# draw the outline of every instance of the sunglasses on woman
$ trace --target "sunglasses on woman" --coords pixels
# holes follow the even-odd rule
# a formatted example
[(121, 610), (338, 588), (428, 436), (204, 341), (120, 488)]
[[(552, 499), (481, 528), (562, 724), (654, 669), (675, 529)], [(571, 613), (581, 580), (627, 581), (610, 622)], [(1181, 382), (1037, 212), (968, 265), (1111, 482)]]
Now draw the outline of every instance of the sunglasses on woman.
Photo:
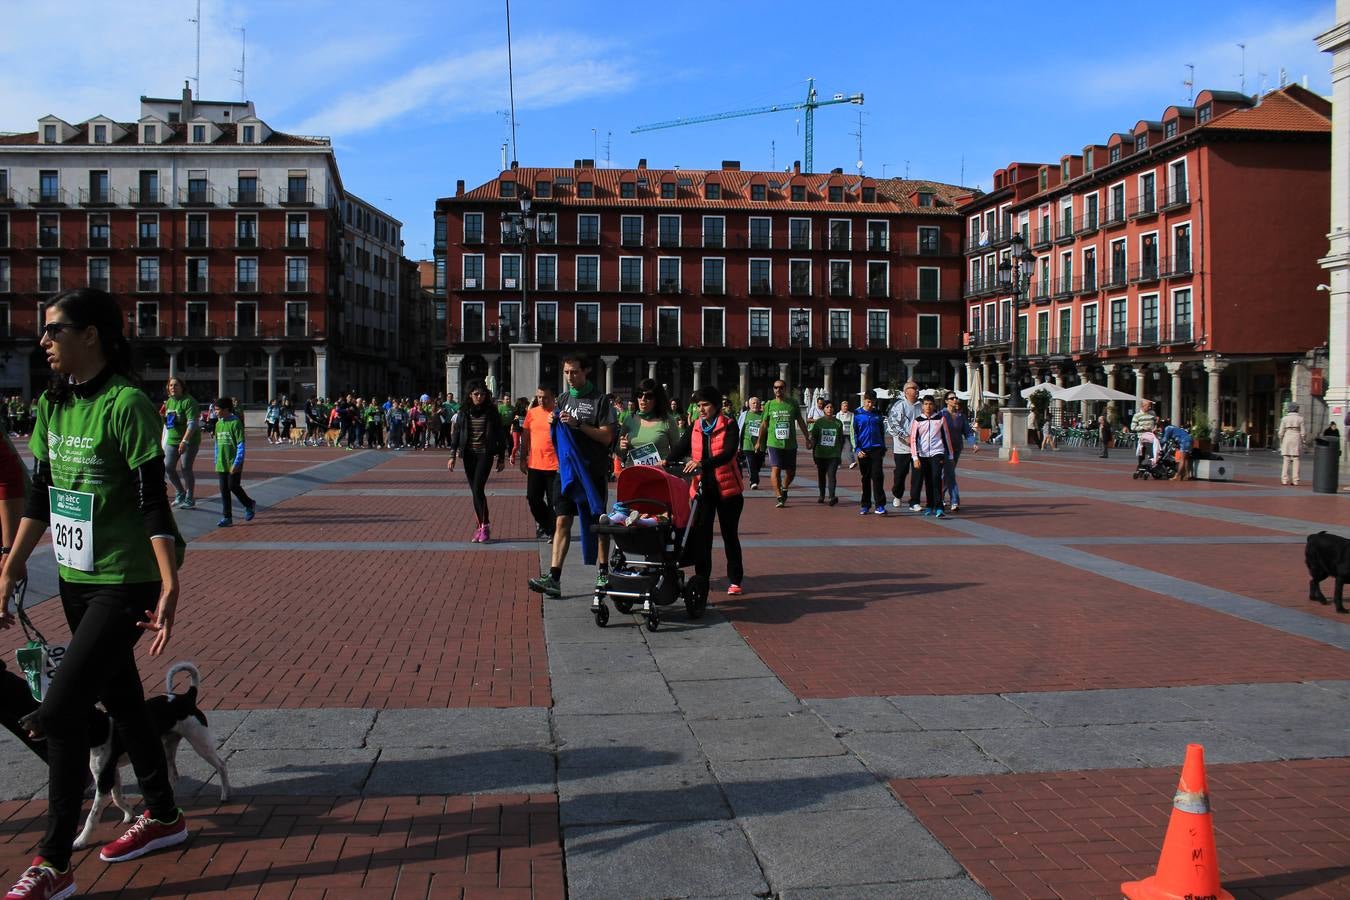
[(67, 329), (78, 329), (86, 327), (75, 323), (63, 322), (51, 322), (43, 325), (42, 329), (42, 333), (49, 338), (55, 339), (61, 332)]

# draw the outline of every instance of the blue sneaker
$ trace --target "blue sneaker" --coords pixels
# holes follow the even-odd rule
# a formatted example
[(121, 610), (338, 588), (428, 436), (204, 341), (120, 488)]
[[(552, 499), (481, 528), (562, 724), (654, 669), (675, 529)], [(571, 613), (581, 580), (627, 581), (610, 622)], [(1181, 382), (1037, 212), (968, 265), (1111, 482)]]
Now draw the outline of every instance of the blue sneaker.
[(882, 504), (875, 507), (874, 512), (876, 515), (885, 516), (887, 515), (886, 505)]
[(177, 507), (181, 505), (186, 498), (186, 492), (179, 491), (175, 493), (175, 497), (171, 505)]
[(232, 517), (222, 517), (217, 523), (217, 527), (228, 527), (232, 525)]
[(922, 508), (921, 515), (926, 517), (932, 515), (932, 510), (928, 508)]
[(860, 508), (859, 515), (864, 516), (868, 515), (870, 511), (869, 507), (864, 506)]
[(186, 509), (191, 509), (195, 508), (195, 499), (190, 495), (185, 495), (185, 497), (181, 503), (179, 508)]
[(939, 509), (934, 512), (934, 517), (939, 519), (948, 517), (943, 510)]
[(255, 518), (256, 503), (245, 509), (244, 515), (243, 517), (245, 521), (251, 521)]

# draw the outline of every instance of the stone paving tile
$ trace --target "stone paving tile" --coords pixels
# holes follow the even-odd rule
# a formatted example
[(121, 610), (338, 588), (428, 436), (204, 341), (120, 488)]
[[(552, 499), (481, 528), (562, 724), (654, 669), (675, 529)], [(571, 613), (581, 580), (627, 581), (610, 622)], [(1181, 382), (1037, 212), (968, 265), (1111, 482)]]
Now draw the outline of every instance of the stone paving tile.
[[(112, 867), (99, 862), (94, 849), (75, 854), (77, 884), (87, 897), (310, 897), (395, 897), (560, 900), (566, 896), (556, 800), (551, 794), (466, 797), (336, 797), (304, 799), (265, 795), (189, 812), (192, 837), (184, 846)], [(10, 884), (30, 861), (33, 845), (41, 835), (46, 802), (0, 802), (0, 879)]]
[(689, 723), (708, 758), (714, 762), (830, 756), (842, 754), (845, 750), (818, 718), (808, 713), (798, 715), (745, 719), (696, 720)]
[[(981, 885), (997, 898), (1027, 898), (1053, 896), (1119, 897), (1119, 883), (1153, 874), (1169, 820), (1181, 759), (1164, 768), (891, 781), (893, 791)], [(1337, 898), (1350, 896), (1350, 866), (1346, 866), (1346, 836), (1350, 831), (1350, 759), (1206, 766), (1222, 885), (1238, 898)]]
[(1278, 536), (1279, 532), (1229, 522), (1218, 519), (1181, 515), (1160, 516), (1155, 509), (1071, 495), (1056, 496), (1040, 495), (1022, 498), (1000, 498), (982, 499), (978, 492), (971, 492), (972, 505), (962, 504), (960, 517), (1001, 528), (1024, 536), (1042, 538), (1075, 537), (1083, 533), (1084, 522), (1098, 523), (1113, 536), (1164, 537), (1183, 537), (1198, 533), (1215, 536), (1238, 535)]
[(733, 821), (719, 821), (577, 826), (566, 829), (568, 896), (571, 900), (600, 900), (604, 898), (624, 898), (628, 900), (666, 900), (670, 898), (767, 896), (768, 888), (759, 865), (741, 827)]
[(807, 701), (807, 705), (838, 733), (854, 731), (871, 732), (917, 731), (923, 729), (917, 722), (900, 711), (895, 704), (884, 698), (876, 697), (852, 697), (832, 699), (814, 699)]
[(984, 900), (989, 897), (988, 893), (970, 879), (964, 876), (950, 879), (926, 879), (896, 883), (864, 885), (860, 884), (851, 884), (839, 887), (815, 888), (790, 888), (778, 894), (778, 900)]
[(1003, 698), (1050, 725), (1079, 725), (1138, 722), (1189, 721), (1204, 718), (1198, 710), (1182, 700), (1182, 691), (1150, 689), (1121, 689), (1067, 692), (1021, 693), (1006, 694)]
[(925, 731), (921, 732), (883, 732), (871, 733), (857, 732), (844, 735), (841, 739), (851, 752), (857, 755), (870, 770), (881, 778), (920, 777), (981, 773), (1000, 773), (1008, 771), (1007, 767), (984, 752), (972, 737), (957, 731)]
[(675, 712), (661, 714), (599, 715), (578, 715), (556, 714), (553, 719), (558, 745), (558, 763), (560, 772), (572, 769), (640, 769), (647, 766), (700, 762), (705, 759), (698, 742), (684, 718)]
[(558, 780), (561, 822), (564, 828), (580, 825), (673, 821), (704, 821), (732, 817), (723, 792), (703, 762), (607, 769), (570, 769), (560, 773)]
[(545, 748), (503, 748), (477, 749), (455, 752), (440, 748), (413, 748), (399, 747), (380, 750), (364, 786), (365, 792), (378, 795), (413, 794), (436, 794), (457, 795), (553, 792), (555, 783), (555, 764), (552, 752)]
[(888, 698), (900, 711), (925, 729), (966, 730), (988, 728), (1010, 728), (1042, 725), (1041, 721), (1000, 695), (964, 695), (927, 697), (899, 696)]
[(737, 817), (772, 815), (789, 812), (807, 812), (892, 807), (893, 799), (879, 778), (850, 756), (802, 758), (713, 763), (713, 770)]
[(459, 750), (487, 750), (510, 747), (544, 747), (551, 744), (548, 709), (536, 707), (512, 708), (463, 708), (428, 710), (381, 710), (365, 737), (365, 745), (380, 748), (403, 747), (447, 747)]
[(801, 704), (782, 684), (775, 676), (674, 682), (669, 685), (680, 708), (689, 719), (722, 719), (788, 715), (802, 711)]

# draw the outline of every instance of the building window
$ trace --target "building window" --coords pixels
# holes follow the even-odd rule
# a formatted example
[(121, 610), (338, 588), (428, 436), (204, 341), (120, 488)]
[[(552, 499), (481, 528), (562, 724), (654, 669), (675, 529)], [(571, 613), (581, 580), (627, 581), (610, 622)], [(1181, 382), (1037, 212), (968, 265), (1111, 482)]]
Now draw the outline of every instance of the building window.
[(766, 308), (750, 308), (749, 313), (749, 345), (753, 347), (760, 346), (766, 347), (771, 345), (771, 311)]
[(830, 296), (849, 296), (851, 292), (851, 263), (847, 261), (832, 260), (829, 264), (830, 292)]
[(1108, 221), (1112, 223), (1118, 223), (1123, 221), (1125, 216), (1125, 187), (1122, 183), (1110, 187), (1110, 194), (1108, 214)]
[(812, 290), (812, 264), (810, 260), (791, 260), (789, 264), (790, 282), (789, 287), (791, 295), (810, 295)]
[(940, 228), (926, 226), (918, 228), (918, 236), (919, 240), (918, 249), (920, 255), (936, 255), (940, 253)]
[(133, 198), (133, 202), (148, 204), (160, 202), (158, 170), (140, 170), (138, 177), (138, 194)]
[(752, 217), (749, 220), (750, 242), (751, 249), (769, 249), (771, 245), (771, 222), (770, 218)]
[(725, 290), (725, 261), (721, 258), (703, 258), (703, 294), (723, 294)]
[(1110, 148), (1109, 153), (1109, 161), (1112, 163), (1118, 162), (1121, 157), (1121, 149), (1119, 145)]
[(717, 200), (721, 198), (721, 191), (720, 193), (721, 184), (710, 182), (704, 185), (705, 200)]
[(159, 224), (158, 215), (138, 215), (138, 248), (157, 248), (159, 243)]
[(620, 257), (620, 290), (624, 292), (642, 292), (643, 273), (641, 257)]
[(1173, 297), (1172, 326), (1172, 342), (1189, 342), (1192, 338), (1192, 289), (1183, 289), (1174, 292)]
[(1098, 307), (1094, 304), (1082, 307), (1082, 321), (1081, 352), (1091, 352), (1096, 350), (1097, 344), (1098, 323), (1097, 318)]
[(725, 218), (720, 216), (704, 216), (703, 221), (703, 246), (707, 248), (720, 248), (724, 246), (725, 240)]
[(39, 202), (44, 203), (56, 203), (61, 202), (61, 194), (59, 184), (59, 173), (55, 170), (40, 170), (39, 175)]
[(643, 308), (641, 304), (633, 303), (620, 303), (619, 308), (619, 342), (624, 343), (640, 343), (642, 339), (643, 315)]
[(931, 192), (920, 191), (918, 194), (918, 206), (922, 208), (930, 208), (934, 206), (934, 196)]
[(499, 272), (501, 288), (505, 290), (516, 290), (520, 288), (521, 258), (520, 254), (503, 254), (499, 259)]
[(47, 124), (43, 126), (43, 143), (57, 143), (57, 127), (53, 124)]
[(557, 302), (539, 302), (534, 305), (536, 322), (534, 336), (536, 341), (542, 343), (554, 343), (558, 340), (557, 327)]
[(504, 198), (514, 198), (516, 195), (516, 186), (515, 181), (503, 180), (499, 182), (499, 197)]
[(481, 289), (485, 287), (484, 278), (484, 257), (480, 253), (462, 256), (462, 287), (468, 290)]
[(806, 189), (804, 185), (792, 185), (790, 191), (791, 200), (795, 202), (804, 202), (806, 199)]
[(937, 349), (940, 345), (940, 316), (928, 314), (918, 315), (918, 349)]
[(789, 219), (789, 248), (793, 250), (811, 250), (811, 220), (802, 218)]
[(158, 302), (138, 302), (136, 306), (136, 337), (157, 337), (159, 333), (159, 321), (158, 316), (159, 306)]
[(240, 248), (254, 248), (258, 247), (257, 232), (257, 216), (253, 213), (236, 216), (236, 246)]
[(1153, 294), (1140, 297), (1140, 321), (1141, 325), (1140, 334), (1140, 344), (1151, 345), (1158, 343), (1159, 335), (1158, 329), (1159, 319), (1159, 295)]
[(636, 199), (636, 182), (624, 180), (620, 184), (620, 199)]
[(577, 186), (577, 197), (580, 199), (592, 199), (594, 196), (594, 183), (591, 181), (578, 181)]
[(940, 269), (934, 268), (919, 268), (918, 273), (918, 300), (934, 301), (940, 299)]
[(1164, 139), (1169, 139), (1175, 136), (1178, 130), (1178, 120), (1174, 119), (1164, 123)]
[(1197, 109), (1197, 123), (1202, 124), (1207, 123), (1212, 117), (1212, 104), (1205, 104)]
[(1112, 348), (1122, 348), (1127, 346), (1127, 301), (1122, 298), (1112, 300), (1110, 308), (1111, 322), (1111, 331), (1110, 340)]
[(206, 170), (192, 170), (188, 172), (186, 199), (186, 203), (202, 204), (210, 201)]
[(828, 201), (832, 203), (842, 203), (844, 198), (842, 186), (830, 186), (827, 190)]
[(599, 287), (599, 256), (579, 256), (576, 260), (576, 291), (597, 291)]
[(1138, 203), (1139, 214), (1143, 215), (1152, 213), (1156, 211), (1156, 175), (1151, 172), (1140, 175), (1138, 185), (1139, 194)]
[(681, 257), (659, 257), (658, 262), (658, 292), (663, 293), (679, 293), (681, 285)]
[(11, 290), (11, 270), (9, 258), (5, 257), (0, 257), (0, 293), (9, 293)]
[(1173, 231), (1173, 257), (1171, 262), (1170, 271), (1175, 274), (1182, 274), (1191, 272), (1191, 253), (1190, 230), (1189, 224), (1184, 224), (1175, 227)]
[(137, 261), (137, 292), (159, 292), (159, 279), (160, 269), (158, 257), (140, 257)]
[(60, 248), (60, 214), (39, 214), (38, 219), (38, 247), (44, 249)]
[(88, 286), (99, 290), (108, 291), (110, 286), (109, 273), (109, 259), (100, 257), (90, 257), (88, 261), (87, 268)]
[(600, 241), (600, 215), (579, 215), (578, 220), (578, 243), (588, 245), (598, 245)]
[(303, 257), (288, 257), (286, 261), (286, 292), (305, 292), (308, 288), (308, 260)]
[(660, 195), (662, 199), (677, 199), (677, 186), (674, 182), (668, 181), (662, 183), (660, 187)]
[(851, 243), (851, 221), (833, 219), (828, 222), (829, 244), (829, 250), (849, 250)]
[(206, 125), (195, 124), (191, 126), (191, 143), (206, 143)]
[(550, 254), (542, 254), (535, 257), (536, 270), (535, 275), (535, 284), (536, 290), (545, 291), (553, 291), (557, 289), (557, 257)]
[(286, 223), (287, 229), (287, 248), (303, 249), (308, 246), (308, 215), (304, 213), (288, 214)]
[(1138, 153), (1147, 149), (1148, 145), (1148, 134), (1145, 132), (1137, 135), (1135, 142), (1134, 152)]
[(705, 308), (703, 312), (702, 343), (704, 347), (720, 347), (725, 345), (725, 310), (721, 308)]
[(676, 307), (660, 307), (657, 311), (657, 342), (659, 346), (676, 347), (680, 346), (680, 309)]
[(884, 310), (868, 310), (868, 345), (872, 347), (884, 347), (889, 345), (889, 314)]
[(108, 133), (107, 126), (103, 124), (97, 124), (93, 126), (93, 144), (104, 144), (108, 143)]
[[(463, 221), (463, 243), (468, 244), (482, 244), (484, 239), (484, 217), (482, 213), (475, 212), (473, 213), (465, 213)], [(440, 219), (437, 227), (441, 227)], [(444, 240), (442, 235), (442, 245)]]
[(630, 216), (626, 215), (621, 217), (621, 238), (622, 246), (629, 247), (638, 247), (642, 245), (643, 239), (643, 218), (639, 216)]
[(681, 217), (677, 215), (661, 215), (658, 220), (658, 243), (660, 247), (680, 247)]
[(462, 304), (461, 329), (461, 340), (465, 342), (475, 342), (480, 343), (484, 341), (484, 305), (480, 302), (467, 302)]
[(237, 258), (236, 263), (236, 291), (243, 293), (249, 293), (258, 291), (258, 262), (256, 258)]
[(535, 198), (550, 198), (552, 186), (551, 182), (547, 180), (535, 180), (534, 193)]
[(575, 342), (580, 343), (597, 343), (600, 339), (600, 330), (599, 323), (600, 307), (598, 303), (577, 303), (575, 309)]
[(851, 322), (849, 310), (831, 309), (829, 313), (829, 342), (831, 346), (846, 347), (850, 345), (851, 339)]
[(61, 290), (60, 277), (60, 258), (48, 257), (43, 257), (38, 259), (39, 279), (39, 291), (43, 293), (55, 292)]
[(750, 259), (749, 264), (749, 289), (751, 294), (771, 294), (771, 265), (769, 259)]
[(884, 261), (868, 261), (867, 266), (868, 296), (876, 298), (884, 298), (889, 296), (889, 264)]
[(867, 225), (867, 248), (869, 252), (886, 252), (889, 248), (889, 223), (883, 220), (868, 220)]
[(1094, 168), (1093, 157), (1094, 159), (1094, 153), (1092, 148), (1085, 148), (1083, 156), (1085, 173), (1090, 173)]

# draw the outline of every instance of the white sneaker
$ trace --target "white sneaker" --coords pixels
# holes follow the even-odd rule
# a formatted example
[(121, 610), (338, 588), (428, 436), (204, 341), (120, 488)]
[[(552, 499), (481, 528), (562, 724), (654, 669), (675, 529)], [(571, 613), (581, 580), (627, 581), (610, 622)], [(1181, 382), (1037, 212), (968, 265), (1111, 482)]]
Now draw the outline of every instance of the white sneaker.
[(903, 504), (900, 498), (897, 497), (892, 499), (892, 506), (897, 509), (901, 508)]
[(919, 504), (913, 504), (909, 507), (911, 512), (918, 512), (922, 510), (922, 506)]

